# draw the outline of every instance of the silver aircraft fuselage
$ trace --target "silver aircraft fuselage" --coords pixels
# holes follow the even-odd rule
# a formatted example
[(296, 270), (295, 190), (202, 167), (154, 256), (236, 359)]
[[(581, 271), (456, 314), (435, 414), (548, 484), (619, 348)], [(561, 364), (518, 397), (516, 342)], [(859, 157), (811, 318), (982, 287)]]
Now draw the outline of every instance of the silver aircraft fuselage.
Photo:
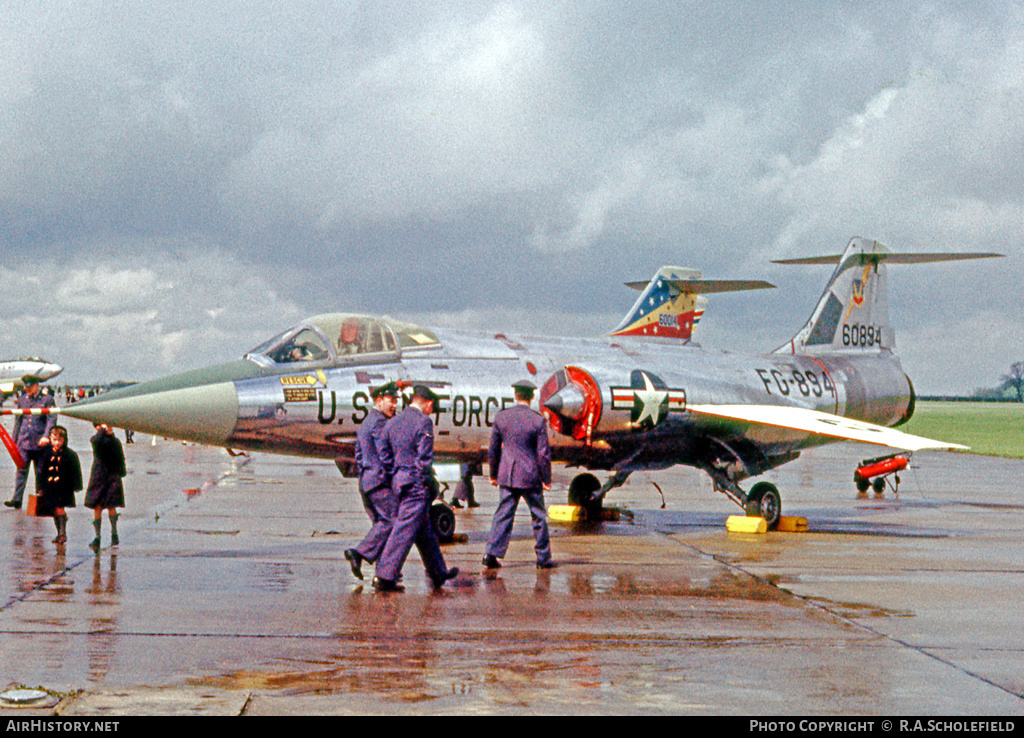
[(897, 254), (875, 241), (855, 236), (840, 255), (783, 261), (803, 265), (836, 265), (807, 322), (787, 343), (767, 355), (706, 350), (688, 340), (709, 294), (771, 288), (765, 281), (703, 279), (697, 271), (666, 265), (645, 283), (627, 283), (642, 292), (618, 327), (606, 336), (592, 339), (494, 335), (426, 327), (368, 315), (331, 313), (315, 316), (284, 331), (232, 363), (136, 385), (66, 408), (66, 415), (144, 432), (227, 447), (335, 459), (343, 473), (351, 472), (356, 431), (371, 409), (371, 391), (387, 383), (429, 386), (440, 398), (434, 408), (436, 460), (461, 462), (480, 474), (496, 413), (513, 403), (512, 383), (529, 378), (538, 388), (534, 406), (548, 421), (553, 461), (611, 473), (603, 484), (590, 472), (577, 474), (569, 488), (569, 499), (592, 510), (633, 472), (684, 464), (706, 471), (718, 490), (772, 527), (780, 520), (781, 498), (773, 484), (762, 480), (746, 492), (737, 483), (795, 459), (802, 449), (838, 440), (850, 440), (905, 450), (966, 448), (957, 444), (914, 436), (892, 429), (913, 415), (914, 391), (893, 351), (896, 339), (888, 318), (887, 264), (915, 264), (991, 257), (997, 254)]
[(233, 363), (134, 386), (68, 407), (65, 414), (89, 420), (101, 418), (119, 427), (231, 448), (350, 460), (356, 431), (371, 409), (370, 389), (392, 381), (430, 386), (441, 398), (435, 408), (435, 454), (438, 459), (480, 464), (484, 460), (495, 413), (513, 403), (512, 382), (529, 377), (541, 390), (533, 406), (549, 417), (553, 460), (594, 469), (665, 468), (677, 463), (703, 466), (720, 457), (723, 440), (749, 468), (737, 478), (753, 475), (791, 458), (795, 451), (831, 440), (793, 429), (740, 423), (689, 413), (688, 405), (790, 405), (890, 426), (902, 421), (912, 409), (912, 390), (896, 358), (889, 352), (846, 358), (771, 354), (747, 355), (626, 337), (585, 339), (490, 335), (441, 329), (429, 331), (437, 340), (428, 345), (350, 356), (331, 354), (317, 360), (271, 363), (264, 352)]

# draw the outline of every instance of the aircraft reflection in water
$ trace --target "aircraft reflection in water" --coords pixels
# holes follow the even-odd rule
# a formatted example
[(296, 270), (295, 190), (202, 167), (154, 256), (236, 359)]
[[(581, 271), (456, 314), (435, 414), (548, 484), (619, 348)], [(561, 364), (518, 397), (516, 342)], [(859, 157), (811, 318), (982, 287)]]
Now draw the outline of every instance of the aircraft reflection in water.
[(784, 347), (763, 356), (708, 351), (690, 342), (692, 326), (700, 316), (704, 294), (770, 287), (766, 282), (707, 281), (696, 271), (664, 266), (649, 283), (631, 284), (643, 292), (619, 327), (600, 338), (535, 338), (432, 329), (385, 318), (344, 314), (319, 315), (289, 329), (234, 362), (133, 386), (65, 408), (66, 415), (142, 432), (232, 448), (336, 459), (343, 470), (352, 459), (356, 429), (371, 409), (370, 389), (391, 381), (429, 385), (442, 399), (435, 408), (437, 460), (483, 464), (495, 413), (513, 403), (511, 383), (530, 376), (540, 388), (538, 402), (550, 426), (553, 458), (568, 465), (611, 472), (604, 485), (591, 473), (578, 474), (569, 489), (570, 502), (598, 508), (607, 492), (638, 470), (660, 470), (679, 463), (705, 470), (719, 490), (753, 515), (762, 515), (773, 526), (779, 519), (782, 503), (776, 487), (763, 481), (746, 493), (738, 483), (797, 458), (802, 449), (845, 438), (908, 450), (964, 448), (906, 434), (889, 428), (909, 420), (914, 408), (914, 390), (893, 352), (894, 336), (887, 316), (886, 265), (991, 256), (995, 254), (896, 254), (873, 240), (854, 238), (841, 256), (794, 260), (787, 263), (838, 264), (807, 324)]

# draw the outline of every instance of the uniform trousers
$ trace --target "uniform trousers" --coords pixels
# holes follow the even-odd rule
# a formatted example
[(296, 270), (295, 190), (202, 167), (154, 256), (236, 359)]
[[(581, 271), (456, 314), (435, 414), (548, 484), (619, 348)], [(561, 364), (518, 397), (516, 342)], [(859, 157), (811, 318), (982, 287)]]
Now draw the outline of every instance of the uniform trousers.
[(386, 544), (392, 529), (395, 515), (395, 504), (393, 495), (389, 485), (384, 484), (368, 492), (361, 492), (364, 507), (373, 525), (355, 549), (362, 558), (372, 563), (378, 560)]
[(504, 557), (510, 543), (515, 513), (521, 498), (528, 504), (532, 520), (537, 564), (548, 564), (551, 560), (551, 548), (542, 487), (526, 488), (514, 488), (502, 486), (500, 490), (499, 502), (493, 518), (491, 536), (486, 549), (486, 553), (499, 559)]
[(20, 469), (16, 469), (15, 478), (15, 488), (12, 500), (20, 505), (23, 501), (23, 497), (29, 474), (30, 466), (36, 475), (35, 491), (38, 492), (41, 486), (38, 480), (40, 464), (44, 461), (45, 450), (39, 449), (33, 449), (29, 450), (23, 449), (21, 451), (25, 464)]
[(441, 581), (449, 574), (429, 514), (432, 496), (421, 484), (409, 483), (397, 488), (397, 507), (391, 533), (376, 565), (376, 574), (378, 578), (394, 582), (398, 579), (406, 559), (414, 544), (418, 550), (427, 573), (434, 582)]

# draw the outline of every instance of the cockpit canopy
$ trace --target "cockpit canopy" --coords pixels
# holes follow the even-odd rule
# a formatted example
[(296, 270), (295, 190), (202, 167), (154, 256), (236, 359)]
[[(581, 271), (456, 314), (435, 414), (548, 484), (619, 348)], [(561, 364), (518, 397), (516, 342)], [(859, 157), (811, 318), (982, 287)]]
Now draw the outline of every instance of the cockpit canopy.
[(397, 357), (404, 351), (439, 346), (439, 340), (433, 332), (420, 326), (391, 319), (355, 314), (334, 313), (312, 317), (290, 328), (251, 350), (243, 357), (264, 366), (298, 363), (328, 364), (384, 360), (390, 357)]

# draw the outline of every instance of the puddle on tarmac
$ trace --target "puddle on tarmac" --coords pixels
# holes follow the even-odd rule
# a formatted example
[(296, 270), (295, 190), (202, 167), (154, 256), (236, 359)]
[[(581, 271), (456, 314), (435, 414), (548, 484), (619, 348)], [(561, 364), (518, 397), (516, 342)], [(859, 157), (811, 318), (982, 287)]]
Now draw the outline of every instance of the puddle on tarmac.
[(995, 510), (999, 511), (1004, 510), (1024, 510), (1024, 504), (998, 503), (963, 502), (962, 502), (958, 504), (961, 504), (965, 506), (983, 509)]
[[(516, 704), (534, 705), (539, 695), (573, 689), (599, 690), (608, 680), (604, 664), (628, 664), (681, 639), (690, 647), (703, 650), (727, 648), (749, 637), (764, 638), (757, 612), (788, 613), (782, 620), (803, 619), (808, 608), (799, 598), (757, 578), (729, 570), (699, 567), (692, 577), (677, 570), (660, 575), (659, 568), (649, 565), (626, 571), (583, 563), (566, 565), (551, 573), (524, 576), (522, 569), (501, 572), (497, 579), (484, 581), (474, 577), (465, 585), (437, 594), (421, 593), (411, 581), (405, 594), (382, 596), (360, 587), (341, 597), (331, 635), (290, 640), (293, 658), (280, 658), (281, 648), (263, 665), (245, 661), (189, 683), (206, 687), (300, 695), (358, 694), (409, 704), (483, 691), (509, 700), (513, 689)], [(285, 582), (295, 574), (285, 565), (265, 564), (258, 574)], [(714, 616), (704, 624), (709, 604)], [(571, 571), (578, 566), (593, 570)]]
[(806, 596), (804, 600), (814, 603), (839, 616), (853, 620), (865, 618), (914, 618), (914, 612), (910, 610), (899, 610), (889, 609), (874, 605), (851, 602), (841, 602), (818, 597)]
[(630, 572), (614, 574), (594, 574), (572, 573), (566, 577), (568, 593), (576, 597), (591, 597), (607, 595), (613, 597), (644, 598), (691, 598), (789, 603), (795, 601), (794, 596), (778, 589), (770, 582), (744, 574), (727, 571), (705, 578), (688, 579), (677, 576), (670, 580), (659, 580)]
[(853, 521), (819, 520), (812, 524), (808, 520), (808, 533), (836, 534), (864, 536), (908, 538), (952, 538), (958, 535), (948, 530), (920, 527), (902, 524), (890, 524), (871, 521)]

